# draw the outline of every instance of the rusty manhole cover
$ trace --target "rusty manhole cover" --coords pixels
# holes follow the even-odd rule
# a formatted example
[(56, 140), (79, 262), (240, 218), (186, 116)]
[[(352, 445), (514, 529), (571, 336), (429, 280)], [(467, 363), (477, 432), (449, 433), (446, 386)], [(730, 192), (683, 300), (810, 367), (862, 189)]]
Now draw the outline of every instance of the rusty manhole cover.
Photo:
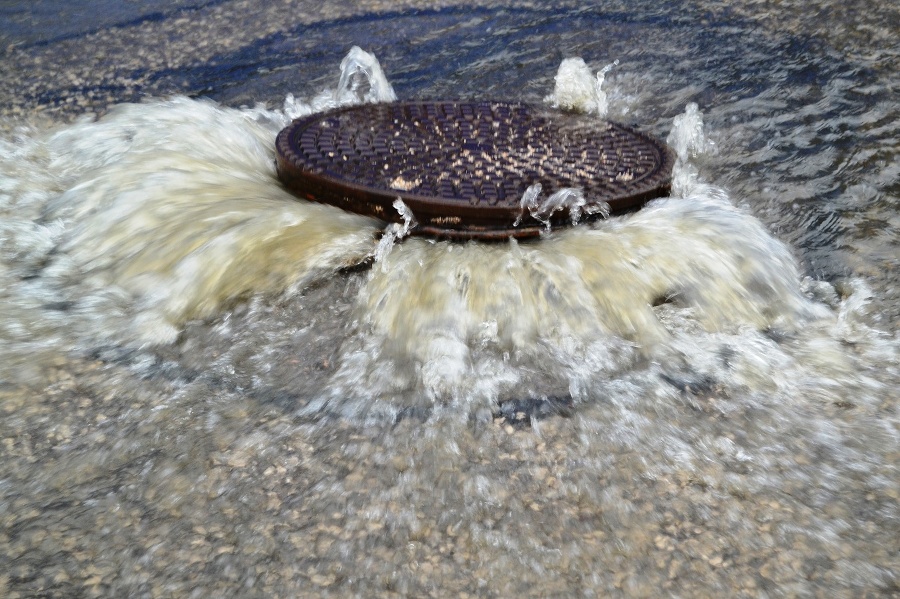
[(669, 193), (674, 156), (665, 144), (633, 128), (592, 117), (569, 114), (525, 104), (493, 102), (418, 102), (361, 105), (298, 119), (279, 133), (276, 141), (278, 174), (285, 185), (300, 197), (393, 222), (402, 221), (393, 204), (398, 197), (409, 207), (419, 224), (410, 232), (456, 239), (499, 239), (537, 236), (544, 227), (570, 225), (575, 209), (564, 204), (552, 213), (537, 218), (522, 207), (523, 194), (533, 185), (540, 182), (542, 199), (566, 188), (580, 189), (587, 200), (595, 205), (605, 201), (612, 213), (627, 211)]

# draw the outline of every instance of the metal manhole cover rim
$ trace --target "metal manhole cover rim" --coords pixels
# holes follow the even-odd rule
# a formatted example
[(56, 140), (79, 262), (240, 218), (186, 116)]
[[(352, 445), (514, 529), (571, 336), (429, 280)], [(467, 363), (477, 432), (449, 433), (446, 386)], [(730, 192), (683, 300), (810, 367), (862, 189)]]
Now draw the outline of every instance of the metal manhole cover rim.
[[(530, 222), (515, 228), (512, 222), (522, 214), (521, 197), (500, 205), (470, 204), (463, 198), (453, 199), (435, 195), (426, 195), (389, 187), (363, 184), (333, 173), (314, 171), (292, 147), (292, 141), (299, 146), (299, 137), (311, 127), (342, 114), (382, 108), (396, 109), (431, 107), (505, 107), (510, 110), (525, 110), (528, 116), (551, 118), (558, 116), (569, 119), (578, 126), (587, 124), (616, 129), (622, 134), (643, 144), (640, 148), (653, 152), (656, 166), (645, 173), (628, 188), (628, 193), (609, 198), (593, 198), (607, 202), (615, 213), (635, 208), (652, 199), (666, 195), (670, 190), (675, 156), (673, 150), (666, 144), (640, 129), (611, 120), (560, 111), (545, 106), (521, 102), (448, 100), (413, 100), (392, 103), (356, 105), (304, 116), (294, 120), (280, 131), (276, 139), (277, 171), (284, 184), (296, 195), (388, 221), (399, 222), (400, 216), (391, 204), (399, 198), (409, 207), (424, 230), (430, 234), (446, 228), (448, 234), (464, 237), (489, 237), (501, 232), (509, 236), (530, 236), (537, 223)], [(569, 219), (567, 211), (561, 211), (550, 219), (556, 227)], [(367, 204), (368, 211), (359, 210), (353, 205), (360, 202)], [(297, 189), (294, 184), (303, 179), (303, 189)], [(525, 188), (539, 181), (525, 181)]]

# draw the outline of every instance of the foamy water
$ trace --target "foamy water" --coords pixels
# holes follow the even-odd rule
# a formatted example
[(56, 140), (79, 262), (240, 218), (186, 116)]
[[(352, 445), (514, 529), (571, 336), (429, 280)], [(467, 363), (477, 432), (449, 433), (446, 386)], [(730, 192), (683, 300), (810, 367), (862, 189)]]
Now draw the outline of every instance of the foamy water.
[[(409, 226), (391, 225), (378, 243), (379, 221), (293, 198), (274, 176), (272, 139), (291, 117), (360, 101), (389, 101), (396, 97), (375, 58), (356, 47), (343, 61), (338, 88), (318, 93), (308, 104), (289, 97), (282, 110), (233, 109), (185, 98), (119, 106), (99, 120), (88, 119), (54, 131), (24, 133), (6, 146), (4, 212), (7, 376), (15, 378), (24, 349), (44, 347), (54, 353), (111, 343), (144, 348), (174, 344), (189, 320), (217, 318), (251, 297), (291, 300), (318, 281), (342, 276), (337, 272), (373, 256), (378, 264), (360, 280), (345, 323), (336, 323), (343, 339), (329, 387), (307, 401), (306, 416), (325, 409), (353, 417), (379, 414), (392, 419), (403, 409), (456, 405), (464, 412), (493, 408), (500, 399), (552, 392), (591, 402), (593, 385), (654, 362), (707, 377), (715, 335), (734, 335), (733, 362), (759, 365), (761, 372), (717, 372), (712, 379), (754, 391), (784, 384), (763, 333), (797, 338), (796, 347), (786, 349), (808, 378), (844, 370), (857, 358), (840, 351), (849, 311), (826, 282), (802, 283), (792, 252), (756, 219), (733, 205), (726, 191), (701, 181), (692, 160), (715, 149), (704, 133), (702, 114), (693, 102), (673, 121), (668, 140), (678, 155), (672, 197), (654, 201), (639, 213), (546, 233), (537, 243), (461, 244), (406, 237)], [(586, 112), (599, 112), (605, 68), (594, 79), (583, 61), (566, 60), (546, 101)], [(897, 348), (877, 344), (891, 361)], [(552, 211), (535, 197), (531, 210)], [(573, 189), (569, 194), (583, 204), (590, 202)]]
[[(65, 318), (84, 344), (106, 341), (142, 346), (174, 343), (187, 320), (213, 317), (251, 295), (290, 297), (314, 281), (374, 254), (378, 262), (356, 297), (351, 346), (367, 338), (365, 367), (355, 347), (339, 360), (342, 376), (356, 381), (382, 377), (387, 387), (367, 384), (365, 403), (378, 403), (402, 389), (429, 402), (458, 401), (488, 406), (503, 393), (520, 394), (517, 361), (545, 372), (580, 370), (582, 357), (594, 354), (603, 365), (595, 374), (604, 377), (669, 344), (673, 333), (652, 306), (670, 301), (707, 330), (734, 328), (794, 330), (828, 311), (801, 294), (798, 272), (789, 248), (774, 239), (756, 219), (733, 207), (725, 191), (699, 181), (690, 159), (709, 149), (695, 103), (674, 120), (669, 138), (678, 155), (673, 198), (657, 200), (638, 214), (548, 233), (539, 243), (463, 244), (409, 238), (391, 251), (390, 245), (407, 234), (399, 225), (375, 243), (379, 222), (292, 197), (274, 177), (272, 140), (290, 116), (351, 102), (385, 100), (395, 97), (375, 59), (357, 48), (344, 59), (339, 87), (304, 106), (289, 98), (285, 112), (259, 109), (235, 110), (184, 98), (118, 107), (107, 116), (23, 140), (12, 159), (16, 186), (28, 192), (9, 194), (7, 211), (31, 211), (35, 218), (10, 225), (7, 246), (14, 248), (11, 274), (20, 276), (25, 268), (37, 269), (37, 279), (28, 283), (45, 293), (44, 302), (66, 302)], [(563, 64), (552, 98), (573, 97), (586, 83), (567, 74)], [(497, 382), (485, 383), (481, 362), (496, 362)], [(597, 111), (598, 84), (590, 101), (570, 105), (587, 112)], [(547, 198), (530, 209), (549, 214), (561, 200)], [(350, 80), (362, 73), (363, 95), (350, 93)], [(337, 383), (329, 392), (348, 400), (352, 392)], [(587, 201), (574, 189), (573, 198)]]
[[(691, 510), (697, 530), (714, 520), (740, 540), (756, 536), (761, 501), (794, 510), (751, 550), (794, 542), (828, 558), (846, 582), (892, 579), (861, 556), (830, 553), (840, 539), (863, 542), (844, 509), (830, 508), (858, 485), (872, 496), (879, 521), (896, 524), (898, 421), (890, 398), (900, 356), (897, 332), (875, 329), (867, 311), (873, 293), (860, 278), (839, 287), (802, 276), (795, 253), (724, 188), (702, 178), (698, 163), (717, 150), (696, 103), (686, 103), (670, 125), (668, 140), (678, 154), (672, 197), (656, 200), (637, 213), (548, 232), (537, 242), (453, 243), (406, 236), (406, 229), (297, 199), (281, 188), (274, 171), (274, 137), (294, 117), (348, 103), (391, 100), (397, 97), (375, 58), (355, 48), (344, 60), (336, 87), (287, 98), (284, 107), (236, 109), (184, 97), (118, 106), (102, 117), (46, 130), (24, 128), (0, 145), (0, 376), (9, 385), (39, 386), (46, 370), (73, 356), (99, 356), (144, 381), (156, 404), (132, 406), (117, 422), (158, 426), (132, 437), (122, 429), (85, 433), (55, 468), (36, 477), (40, 485), (56, 485), (121, 451), (141, 455), (151, 438), (208, 439), (212, 447), (174, 453), (164, 473), (147, 475), (160, 489), (180, 489), (171, 504), (199, 518), (185, 497), (202, 496), (228, 502), (258, 482), (217, 480), (203, 460), (227, 464), (238, 473), (249, 463), (282, 465), (278, 447), (300, 447), (295, 485), (316, 499), (302, 506), (311, 520), (358, 512), (375, 536), (344, 537), (317, 554), (347, 568), (374, 547), (396, 546), (367, 566), (383, 577), (395, 572), (391, 588), (413, 592), (415, 576), (391, 562), (403, 546), (414, 553), (437, 536), (486, 568), (483, 578), (509, 590), (508, 579), (539, 580), (556, 572), (581, 572), (583, 589), (613, 588), (615, 563), (643, 560), (652, 546), (664, 552), (667, 539), (640, 536), (644, 526)], [(547, 102), (604, 116), (608, 68), (593, 74), (582, 60), (562, 64)], [(562, 397), (573, 405), (570, 418), (526, 418), (532, 428), (520, 434), (493, 424), (501, 402)], [(659, 582), (648, 573), (631, 581), (635, 595)], [(270, 403), (289, 416), (269, 426)], [(195, 484), (182, 479), (181, 469), (203, 472)], [(375, 266), (362, 272), (350, 268), (371, 257)], [(384, 586), (357, 582), (356, 590), (376, 592)], [(853, 418), (836, 415), (835, 406), (854, 410)], [(351, 473), (328, 470), (343, 459)], [(546, 497), (549, 503), (526, 504), (524, 497)], [(122, 388), (141, 384), (121, 375)]]

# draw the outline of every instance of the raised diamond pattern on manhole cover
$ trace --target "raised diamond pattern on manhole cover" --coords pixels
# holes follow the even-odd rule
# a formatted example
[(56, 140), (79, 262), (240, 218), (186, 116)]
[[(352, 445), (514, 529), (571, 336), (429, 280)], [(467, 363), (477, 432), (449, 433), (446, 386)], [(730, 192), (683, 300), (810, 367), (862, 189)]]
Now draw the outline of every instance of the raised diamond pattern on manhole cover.
[[(497, 239), (536, 236), (544, 225), (521, 207), (522, 196), (531, 185), (541, 183), (543, 198), (565, 188), (580, 189), (590, 202), (606, 202), (614, 213), (638, 207), (648, 200), (668, 194), (674, 158), (670, 149), (655, 139), (632, 128), (604, 120), (527, 105), (495, 102), (407, 102), (358, 106), (297, 119), (280, 133), (276, 141), (278, 174), (287, 187), (302, 197), (394, 222), (401, 220), (392, 202), (401, 197), (420, 224), (411, 232), (460, 239)], [(571, 223), (568, 208), (550, 214), (549, 223), (555, 227)]]

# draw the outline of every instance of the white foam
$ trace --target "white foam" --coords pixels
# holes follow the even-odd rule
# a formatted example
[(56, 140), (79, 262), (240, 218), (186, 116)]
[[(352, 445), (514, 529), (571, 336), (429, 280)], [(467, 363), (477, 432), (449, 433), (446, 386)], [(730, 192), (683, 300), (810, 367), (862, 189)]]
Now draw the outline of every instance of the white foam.
[(555, 107), (591, 114), (595, 114), (600, 117), (605, 117), (608, 111), (608, 100), (606, 92), (602, 88), (606, 74), (613, 68), (618, 65), (618, 59), (600, 70), (594, 75), (582, 58), (570, 58), (562, 60), (555, 78), (555, 91), (544, 100)]

